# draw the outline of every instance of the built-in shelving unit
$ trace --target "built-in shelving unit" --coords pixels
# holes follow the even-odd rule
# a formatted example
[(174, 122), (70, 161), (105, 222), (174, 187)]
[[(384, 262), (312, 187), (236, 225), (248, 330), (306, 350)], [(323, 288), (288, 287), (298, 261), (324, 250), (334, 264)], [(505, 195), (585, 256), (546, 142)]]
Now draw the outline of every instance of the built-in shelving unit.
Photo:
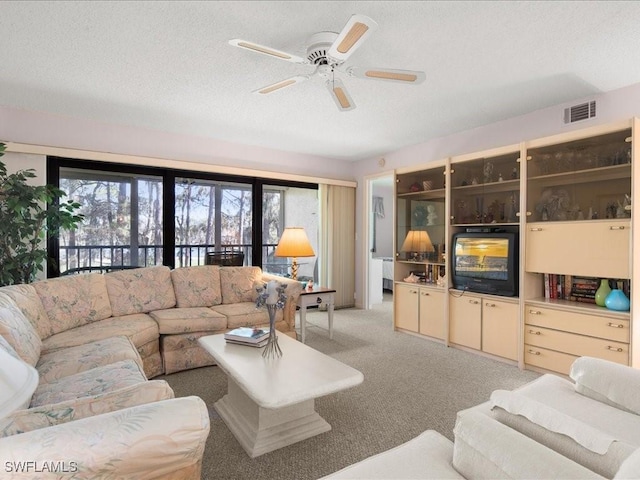
[[(640, 260), (634, 257), (631, 236), (634, 212), (632, 206), (633, 188), (640, 189), (640, 181), (634, 182), (634, 160), (640, 153), (639, 147), (632, 141), (638, 133), (638, 119), (620, 122), (442, 160), (421, 168), (396, 172), (396, 200), (395, 325), (397, 329), (443, 341), (448, 345), (466, 349), (515, 363), (524, 368), (568, 374), (570, 363), (579, 356), (586, 355), (609, 359), (627, 365), (640, 366), (640, 352), (633, 352), (632, 311), (617, 311), (591, 303), (590, 292), (580, 291), (576, 278), (600, 282), (607, 279), (613, 288), (623, 284), (633, 303), (632, 272)], [(519, 233), (519, 296), (503, 297), (453, 289), (447, 255), (453, 234), (475, 227), (491, 227)], [(434, 246), (433, 252), (411, 252), (402, 247), (411, 230), (425, 230)], [(549, 293), (550, 277), (564, 282), (558, 293)], [(408, 283), (404, 280), (412, 273), (429, 282)], [(437, 275), (417, 275), (436, 271)]]

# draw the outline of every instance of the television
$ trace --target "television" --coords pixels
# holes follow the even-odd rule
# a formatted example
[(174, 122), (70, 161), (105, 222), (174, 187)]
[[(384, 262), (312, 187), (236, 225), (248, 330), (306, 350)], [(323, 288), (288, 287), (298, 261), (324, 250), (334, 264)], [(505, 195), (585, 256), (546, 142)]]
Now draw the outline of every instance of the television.
[(514, 232), (498, 231), (491, 231), (492, 230), (477, 232), (470, 231), (454, 234), (452, 241), (451, 256), (451, 261), (452, 282), (455, 289), (504, 296), (518, 296), (519, 241), (518, 234)]

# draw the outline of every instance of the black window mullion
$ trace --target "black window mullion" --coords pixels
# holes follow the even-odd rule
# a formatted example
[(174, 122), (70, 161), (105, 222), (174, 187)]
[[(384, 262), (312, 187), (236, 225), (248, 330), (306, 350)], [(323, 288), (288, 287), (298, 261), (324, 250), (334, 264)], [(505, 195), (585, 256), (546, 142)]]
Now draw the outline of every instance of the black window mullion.
[(175, 228), (175, 188), (176, 175), (175, 171), (169, 170), (164, 172), (163, 179), (163, 259), (162, 263), (172, 269), (175, 268), (175, 239), (176, 235)]
[(252, 249), (253, 253), (252, 258), (252, 265), (262, 267), (263, 238), (262, 234), (263, 198), (263, 183), (260, 179), (256, 179), (253, 185), (252, 206)]

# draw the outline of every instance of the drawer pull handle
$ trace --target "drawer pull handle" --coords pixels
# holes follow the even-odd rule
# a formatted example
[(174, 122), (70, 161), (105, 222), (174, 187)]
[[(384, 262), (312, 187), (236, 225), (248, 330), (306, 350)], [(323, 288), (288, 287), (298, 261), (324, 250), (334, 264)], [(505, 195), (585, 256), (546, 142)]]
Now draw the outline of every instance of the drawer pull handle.
[(609, 226), (610, 230), (624, 230), (625, 228), (625, 226)]
[(425, 296), (429, 296), (431, 294), (427, 292), (422, 292), (421, 295)]
[(469, 303), (472, 304), (478, 304), (480, 303), (476, 300), (469, 300)]
[(539, 331), (535, 331), (530, 329), (528, 332), (531, 334), (537, 335), (541, 335), (541, 332)]
[(488, 303), (488, 301), (485, 305), (488, 307), (496, 307), (495, 303)]
[(542, 354), (538, 351), (535, 351), (530, 349), (528, 351), (529, 354), (535, 355), (539, 355)]
[(541, 231), (544, 229), (537, 227), (533, 228), (530, 228), (530, 231), (534, 232), (537, 231)]
[(529, 314), (534, 315), (541, 315), (541, 311), (529, 310)]
[(410, 290), (410, 293), (412, 294), (416, 294), (419, 293), (415, 290)]
[(622, 324), (615, 324), (610, 322), (609, 321), (608, 326), (615, 328), (624, 328), (624, 325)]
[(619, 347), (607, 346), (607, 350), (619, 352), (623, 352), (624, 351), (623, 348)]

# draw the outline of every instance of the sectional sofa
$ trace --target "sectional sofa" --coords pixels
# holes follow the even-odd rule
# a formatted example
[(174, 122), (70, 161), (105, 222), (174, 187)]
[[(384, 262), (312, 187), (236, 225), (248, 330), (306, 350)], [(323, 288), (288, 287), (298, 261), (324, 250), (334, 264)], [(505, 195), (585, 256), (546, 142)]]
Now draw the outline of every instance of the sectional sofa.
[[(29, 401), (0, 422), (0, 459), (8, 478), (29, 478), (47, 462), (55, 461), (56, 467), (76, 470), (69, 472), (75, 478), (198, 478), (209, 426), (208, 408), (198, 396), (175, 399), (171, 387), (163, 380), (148, 380), (161, 374), (214, 364), (213, 359), (196, 342), (200, 336), (224, 332), (239, 326), (269, 325), (267, 310), (256, 308), (257, 289), (273, 278), (287, 285), (285, 307), (277, 312), (276, 325), (277, 329), (294, 337), (296, 303), (303, 286), (298, 282), (264, 273), (257, 267), (233, 267), (203, 266), (175, 269), (158, 266), (101, 274), (89, 273), (0, 288), (0, 348), (37, 369), (40, 383)], [(25, 470), (24, 460), (36, 462)], [(59, 463), (66, 459), (74, 464)]]
[(276, 329), (295, 336), (295, 315), (297, 298), (302, 290), (301, 283), (264, 273), (257, 267), (235, 267), (201, 266), (172, 269), (162, 266), (151, 267), (118, 271), (105, 274), (91, 273), (50, 279), (27, 285), (0, 287), (0, 297), (10, 298), (34, 327), (42, 343), (43, 352), (50, 352), (116, 336), (124, 336), (130, 339), (140, 354), (146, 378), (213, 364), (213, 360), (197, 341), (200, 336), (224, 332), (239, 326), (256, 325), (269, 325), (268, 312), (255, 308), (256, 288), (273, 278), (287, 285), (287, 301), (284, 309), (277, 312)]

